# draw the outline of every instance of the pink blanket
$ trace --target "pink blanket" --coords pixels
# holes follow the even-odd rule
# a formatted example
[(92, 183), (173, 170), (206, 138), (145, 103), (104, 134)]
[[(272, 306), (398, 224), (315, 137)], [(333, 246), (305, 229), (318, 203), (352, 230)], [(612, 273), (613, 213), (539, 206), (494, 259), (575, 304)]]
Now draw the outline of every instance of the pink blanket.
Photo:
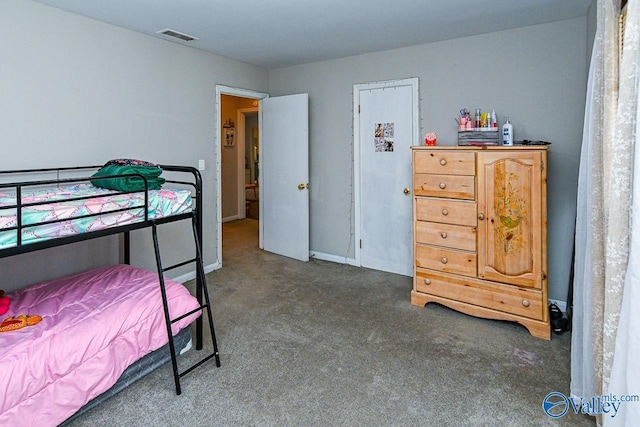
[[(157, 274), (126, 265), (99, 268), (72, 276), (44, 282), (10, 294), (11, 302), (10, 311), (2, 317), (22, 314), (39, 315), (44, 319), (39, 323), (16, 331), (0, 333), (0, 426), (19, 425), (55, 426), (69, 417), (90, 400), (110, 388), (128, 366), (144, 355), (162, 346), (168, 342)], [(197, 301), (182, 284), (165, 279), (171, 317), (174, 318), (198, 307)], [(200, 316), (198, 312), (172, 325), (174, 335)], [(168, 377), (167, 388), (173, 387)]]

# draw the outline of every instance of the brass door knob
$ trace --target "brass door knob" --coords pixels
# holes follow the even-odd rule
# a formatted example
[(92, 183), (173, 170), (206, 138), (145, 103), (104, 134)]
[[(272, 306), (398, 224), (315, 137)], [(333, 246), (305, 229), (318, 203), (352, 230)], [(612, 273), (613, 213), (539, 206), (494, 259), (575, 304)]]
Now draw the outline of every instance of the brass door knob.
[(446, 232), (441, 232), (441, 234), (440, 234), (442, 239), (446, 239), (448, 236)]
[(406, 195), (410, 194), (410, 189), (408, 188), (404, 188), (404, 191), (403, 189), (404, 194), (408, 194)]
[(479, 215), (478, 213), (478, 219), (480, 220), (484, 220), (485, 216), (484, 218), (484, 214), (480, 213)]
[(448, 261), (449, 260), (445, 257), (442, 257), (441, 260), (442, 264), (446, 264)]
[(441, 159), (440, 162), (441, 165), (444, 166), (448, 163), (447, 162), (445, 159)]
[(447, 213), (449, 213), (447, 209), (444, 209), (441, 211), (442, 215), (446, 215), (445, 216), (449, 214)]
[(298, 189), (301, 190), (305, 190), (303, 189), (308, 188), (308, 186), (303, 183), (301, 183), (298, 185)]
[(442, 182), (439, 184), (439, 188), (441, 189), (445, 189), (446, 187), (446, 183)]
[(522, 302), (522, 304), (524, 307), (528, 307), (530, 306), (530, 302), (526, 299), (525, 298)]
[(430, 285), (431, 284), (431, 280), (427, 278), (426, 279), (425, 277), (424, 282), (426, 285)]

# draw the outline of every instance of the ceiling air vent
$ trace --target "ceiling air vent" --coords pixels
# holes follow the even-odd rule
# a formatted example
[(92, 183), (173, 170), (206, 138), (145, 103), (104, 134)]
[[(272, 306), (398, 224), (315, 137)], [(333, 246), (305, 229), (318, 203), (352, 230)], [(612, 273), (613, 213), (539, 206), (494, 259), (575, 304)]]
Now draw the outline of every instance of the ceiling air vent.
[(176, 38), (185, 41), (190, 42), (188, 41), (198, 40), (198, 38), (193, 36), (192, 36), (169, 29), (166, 29), (156, 32), (156, 34), (160, 34), (166, 36)]

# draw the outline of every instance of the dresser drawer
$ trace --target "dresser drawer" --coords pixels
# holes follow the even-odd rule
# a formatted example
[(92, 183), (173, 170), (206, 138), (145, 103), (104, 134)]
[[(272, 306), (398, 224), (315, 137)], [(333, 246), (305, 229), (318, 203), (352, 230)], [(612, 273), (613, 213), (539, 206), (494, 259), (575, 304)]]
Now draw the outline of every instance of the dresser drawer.
[(427, 151), (414, 151), (414, 173), (450, 174), (455, 175), (475, 175), (475, 153), (471, 152), (460, 152), (441, 150), (431, 150)]
[(474, 202), (458, 200), (420, 197), (416, 197), (415, 202), (416, 216), (416, 220), (423, 221), (428, 221), (452, 224), (476, 227), (477, 223), (477, 204)]
[(469, 251), (476, 251), (476, 243), (477, 229), (474, 227), (462, 226), (439, 223), (432, 222), (416, 221), (415, 226), (415, 239), (416, 243), (441, 246)]
[(425, 196), (449, 198), (475, 200), (475, 176), (458, 175), (426, 174), (414, 174), (414, 194), (418, 196)]
[(542, 293), (538, 291), (519, 288), (515, 286), (476, 281), (454, 276), (440, 274), (436, 272), (417, 268), (414, 280), (414, 287), (416, 291), (492, 309), (539, 320), (543, 320), (543, 312)]
[(416, 266), (440, 271), (468, 276), (475, 277), (477, 272), (477, 263), (476, 254), (473, 252), (462, 251), (441, 247), (416, 245), (415, 250), (415, 258)]

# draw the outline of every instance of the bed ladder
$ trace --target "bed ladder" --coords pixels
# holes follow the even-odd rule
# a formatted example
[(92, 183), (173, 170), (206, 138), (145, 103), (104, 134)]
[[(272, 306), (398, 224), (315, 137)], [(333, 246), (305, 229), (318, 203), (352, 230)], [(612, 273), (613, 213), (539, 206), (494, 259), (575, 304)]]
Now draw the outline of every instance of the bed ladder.
[[(176, 392), (177, 395), (181, 395), (180, 378), (195, 369), (209, 360), (215, 358), (216, 366), (220, 368), (220, 358), (214, 328), (210, 301), (208, 292), (203, 264), (201, 243), (198, 236), (198, 232), (196, 216), (192, 215), (192, 226), (196, 251), (196, 257), (165, 268), (162, 267), (157, 230), (157, 223), (153, 221), (152, 228), (153, 240), (162, 298), (172, 363)], [(202, 330), (203, 317), (206, 310), (211, 336), (213, 351), (188, 368), (181, 372), (179, 371), (171, 325), (176, 322), (200, 310), (203, 314), (196, 319), (196, 350), (201, 350), (203, 347)], [(196, 263), (196, 297), (199, 303), (199, 307), (174, 319), (170, 318), (163, 273), (173, 269), (192, 263)]]

